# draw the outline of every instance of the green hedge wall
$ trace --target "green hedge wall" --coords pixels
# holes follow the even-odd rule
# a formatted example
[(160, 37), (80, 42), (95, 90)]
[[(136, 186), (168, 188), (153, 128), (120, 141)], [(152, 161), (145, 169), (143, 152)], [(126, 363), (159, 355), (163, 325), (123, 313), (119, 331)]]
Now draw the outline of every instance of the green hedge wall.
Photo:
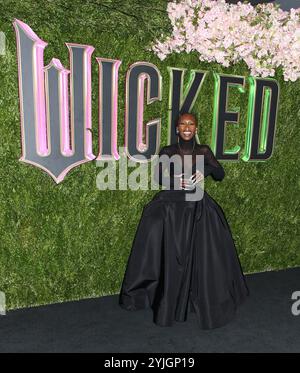
[[(118, 146), (124, 146), (124, 107), (125, 74), (131, 63), (144, 60), (156, 64), (163, 76), (163, 103), (156, 102), (146, 109), (145, 120), (160, 116), (162, 120), (161, 147), (167, 144), (168, 91), (169, 85), (168, 66), (210, 70), (194, 109), (199, 115), (199, 138), (202, 143), (211, 143), (213, 92), (212, 71), (246, 76), (250, 73), (244, 62), (228, 69), (214, 63), (200, 63), (196, 54), (173, 54), (162, 62), (144, 47), (171, 27), (166, 12), (166, 1), (156, 0), (144, 1), (35, 1), (31, 0), (15, 1), (3, 0), (0, 6), (0, 30), (6, 34), (6, 54), (0, 57), (0, 174), (1, 178), (0, 199), (0, 233), (1, 237), (0, 258), (0, 290), (6, 293), (8, 309), (118, 293), (136, 229), (144, 206), (158, 191), (99, 191), (96, 187), (96, 177), (99, 170), (95, 162), (84, 164), (72, 170), (61, 184), (56, 185), (50, 177), (38, 168), (19, 162), (21, 152), (19, 104), (15, 32), (12, 23), (15, 17), (28, 24), (48, 45), (45, 51), (45, 65), (55, 56), (68, 68), (68, 52), (65, 41), (93, 45), (95, 49), (92, 62), (93, 138), (94, 154), (98, 151), (97, 106), (97, 91), (98, 85), (96, 56), (123, 60), (119, 72)], [(298, 221), (299, 211), (299, 163), (297, 154), (299, 143), (299, 111), (300, 82), (285, 82), (279, 69), (275, 77), (280, 83), (280, 99), (274, 152), (272, 158), (265, 162), (221, 162), (227, 175), (220, 184), (210, 178), (206, 178), (206, 190), (222, 207), (230, 224), (242, 265), (246, 273), (300, 266)], [(228, 147), (238, 143), (244, 149), (249, 83), (245, 95), (233, 90), (229, 103), (232, 108), (240, 107), (240, 126), (228, 126)]]

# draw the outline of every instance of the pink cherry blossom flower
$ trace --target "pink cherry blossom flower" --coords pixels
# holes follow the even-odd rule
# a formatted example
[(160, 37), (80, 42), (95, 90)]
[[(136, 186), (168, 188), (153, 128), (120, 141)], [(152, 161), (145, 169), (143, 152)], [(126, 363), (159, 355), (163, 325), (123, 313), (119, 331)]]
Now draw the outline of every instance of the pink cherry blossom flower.
[(167, 3), (167, 13), (173, 27), (172, 34), (167, 37), (161, 35), (161, 39), (153, 42), (150, 48), (162, 61), (171, 53), (175, 53), (197, 51), (200, 61), (210, 62), (215, 61), (227, 67), (242, 60), (248, 65), (251, 74), (264, 77), (275, 75), (275, 68), (282, 66), (284, 80), (296, 81), (300, 76), (300, 8), (284, 11), (276, 4), (270, 3), (253, 6), (249, 3), (244, 3), (240, 1), (236, 4), (230, 4), (223, 0), (181, 0)]

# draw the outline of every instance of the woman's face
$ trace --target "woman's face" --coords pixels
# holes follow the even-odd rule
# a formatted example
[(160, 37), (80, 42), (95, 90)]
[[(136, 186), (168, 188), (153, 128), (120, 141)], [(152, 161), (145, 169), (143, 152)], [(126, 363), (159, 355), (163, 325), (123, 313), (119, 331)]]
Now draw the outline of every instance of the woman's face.
[(195, 119), (193, 115), (191, 114), (184, 114), (182, 115), (181, 115), (178, 122), (177, 127), (179, 131), (179, 135), (182, 139), (187, 140), (188, 140), (192, 139), (196, 132), (197, 128)]

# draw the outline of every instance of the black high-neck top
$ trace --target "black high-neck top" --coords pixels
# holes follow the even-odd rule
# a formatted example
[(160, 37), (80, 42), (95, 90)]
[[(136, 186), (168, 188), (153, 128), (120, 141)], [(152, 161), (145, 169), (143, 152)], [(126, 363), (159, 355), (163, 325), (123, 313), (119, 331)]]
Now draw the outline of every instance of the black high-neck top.
[(194, 137), (189, 140), (187, 140), (183, 139), (179, 134), (178, 136), (178, 142), (181, 150), (185, 153), (192, 154), (191, 152), (192, 152), (194, 144), (194, 142), (196, 147), (196, 141), (195, 137)]
[[(197, 144), (195, 136), (189, 140), (184, 140), (179, 134), (177, 143), (165, 146), (161, 149), (158, 156), (160, 157), (166, 155), (169, 157), (176, 154), (180, 155), (182, 159), (186, 154), (192, 155), (191, 159), (193, 163), (189, 165), (193, 168), (192, 169), (190, 174), (194, 174), (196, 171), (196, 155), (204, 155), (204, 177), (211, 175), (215, 181), (222, 181), (225, 176), (225, 172), (222, 166), (215, 157), (211, 149), (208, 145), (204, 144)], [(174, 166), (171, 162), (169, 166), (169, 164), (158, 159), (158, 163), (156, 164), (154, 176), (155, 181), (160, 185), (165, 185), (163, 186), (169, 187), (169, 183), (172, 190), (174, 186), (174, 170)], [(163, 174), (166, 169), (168, 170), (168, 174), (167, 178)], [(183, 166), (184, 162), (182, 162), (182, 172), (186, 172)], [(170, 181), (167, 180), (170, 178)]]

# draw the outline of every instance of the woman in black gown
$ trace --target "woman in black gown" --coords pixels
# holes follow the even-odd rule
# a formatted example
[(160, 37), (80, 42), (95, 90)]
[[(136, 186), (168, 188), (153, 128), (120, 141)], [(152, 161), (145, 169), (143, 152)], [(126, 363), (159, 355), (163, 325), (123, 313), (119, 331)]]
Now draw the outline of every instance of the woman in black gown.
[[(246, 298), (249, 292), (242, 270), (230, 229), (222, 209), (215, 200), (204, 190), (202, 199), (194, 201), (186, 200), (185, 195), (192, 192), (184, 175), (180, 177), (179, 188), (175, 188), (174, 168), (168, 167), (170, 180), (165, 181), (163, 174), (166, 168), (160, 161), (156, 167), (156, 180), (161, 185), (170, 186), (170, 188), (159, 191), (149, 203), (145, 206), (136, 232), (119, 296), (119, 305), (126, 310), (137, 310), (151, 307), (153, 311), (153, 323), (162, 326), (172, 326), (174, 321), (185, 322), (189, 312), (195, 312), (200, 328), (210, 329), (222, 326), (234, 318), (237, 308)], [(175, 154), (182, 157), (186, 154), (192, 155), (192, 170), (194, 186), (203, 178), (203, 174), (196, 168), (195, 155), (204, 155), (204, 178), (210, 175), (216, 180), (221, 181), (225, 175), (223, 167), (216, 159), (209, 146), (197, 144), (195, 138), (197, 124), (194, 115), (188, 113), (180, 115), (177, 126), (178, 142), (162, 148), (158, 156), (166, 155), (170, 157)]]

